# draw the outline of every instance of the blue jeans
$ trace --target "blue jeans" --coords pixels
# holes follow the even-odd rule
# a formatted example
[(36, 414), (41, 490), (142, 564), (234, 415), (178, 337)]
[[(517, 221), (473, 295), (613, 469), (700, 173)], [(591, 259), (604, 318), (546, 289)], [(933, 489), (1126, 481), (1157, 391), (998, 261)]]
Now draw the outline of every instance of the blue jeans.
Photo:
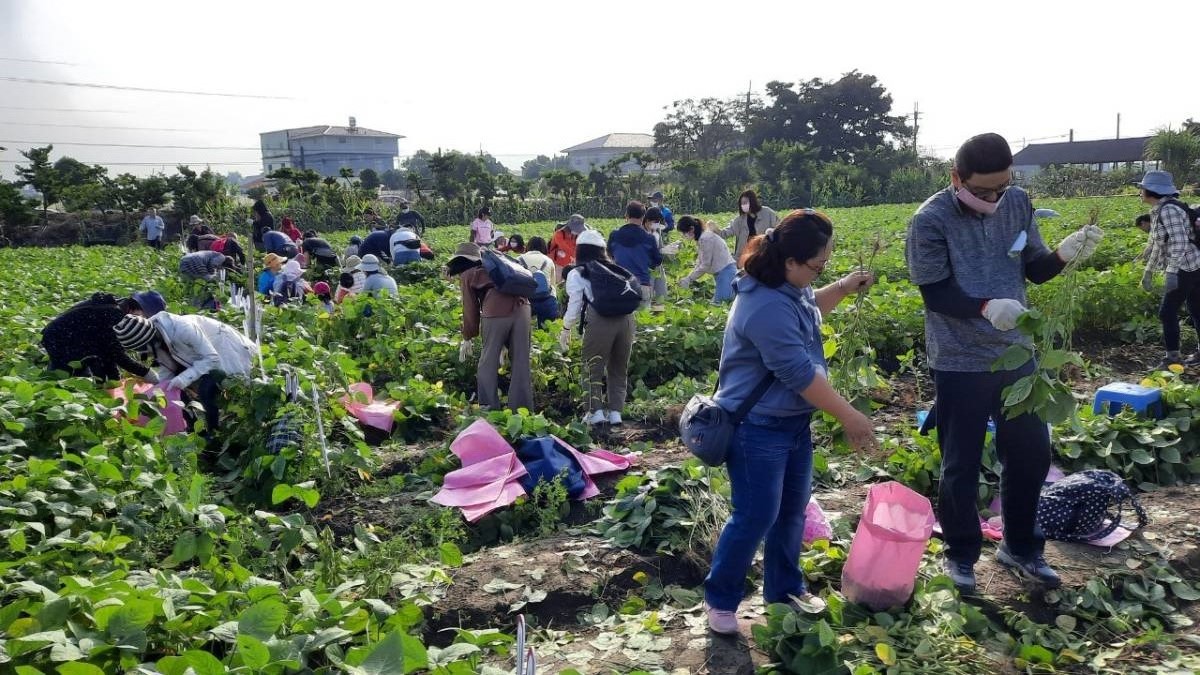
[(726, 462), (732, 493), (732, 514), (722, 530), (705, 583), (705, 597), (709, 606), (721, 610), (736, 610), (744, 595), (745, 579), (759, 545), (765, 538), (763, 595), (766, 603), (787, 602), (789, 594), (800, 595), (806, 591), (805, 581), (798, 564), (802, 546), (806, 507), (811, 494), (812, 452), (809, 414), (781, 417), (752, 414), (738, 427)]
[(737, 270), (736, 264), (731, 263), (715, 274), (716, 287), (712, 301), (714, 303), (722, 303), (732, 301), (734, 294), (732, 284), (736, 276)]

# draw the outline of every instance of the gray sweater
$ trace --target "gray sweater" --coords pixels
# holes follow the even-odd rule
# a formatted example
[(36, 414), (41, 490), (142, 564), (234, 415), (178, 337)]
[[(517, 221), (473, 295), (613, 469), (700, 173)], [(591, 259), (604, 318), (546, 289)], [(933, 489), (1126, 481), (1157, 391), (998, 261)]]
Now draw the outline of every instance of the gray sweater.
[(693, 270), (686, 278), (689, 283), (693, 282), (706, 273), (715, 275), (729, 265), (735, 262), (727, 244), (721, 236), (709, 230), (705, 229), (696, 242), (698, 251), (696, 262)]

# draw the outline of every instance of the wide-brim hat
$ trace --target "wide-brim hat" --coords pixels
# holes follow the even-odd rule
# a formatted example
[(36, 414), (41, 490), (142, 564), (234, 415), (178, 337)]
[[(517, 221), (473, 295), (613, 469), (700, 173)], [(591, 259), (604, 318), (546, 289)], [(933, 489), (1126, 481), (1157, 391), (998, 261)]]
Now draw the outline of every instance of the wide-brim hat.
[(1180, 191), (1174, 184), (1172, 175), (1169, 171), (1156, 170), (1152, 171), (1148, 171), (1140, 182), (1134, 183), (1138, 187), (1160, 195), (1169, 196), (1178, 195)]
[(360, 268), (363, 272), (378, 272), (380, 269), (380, 261), (374, 254), (368, 254), (361, 259)]
[(352, 272), (357, 271), (361, 268), (362, 259), (356, 255), (351, 255), (346, 258), (343, 263), (342, 270), (344, 272)]
[(647, 197), (651, 200), (661, 200), (665, 197), (661, 191), (656, 191)]
[(201, 224), (205, 221), (197, 215), (191, 215), (188, 221), (189, 225), (196, 225)]
[(149, 321), (142, 317), (130, 314), (125, 316), (115, 325), (113, 329), (119, 342), (124, 349), (138, 351), (143, 349), (151, 343), (158, 333), (157, 328)]
[(270, 268), (276, 266), (276, 265), (281, 266), (287, 261), (287, 259), (275, 253), (267, 253), (263, 258), (263, 266)]
[(586, 229), (586, 223), (584, 217), (579, 214), (572, 214), (566, 224), (566, 226), (570, 232), (577, 235)]
[(453, 255), (451, 256), (450, 261), (460, 258), (474, 262), (479, 262), (481, 259), (479, 246), (474, 243), (466, 242), (461, 243), (457, 246)]

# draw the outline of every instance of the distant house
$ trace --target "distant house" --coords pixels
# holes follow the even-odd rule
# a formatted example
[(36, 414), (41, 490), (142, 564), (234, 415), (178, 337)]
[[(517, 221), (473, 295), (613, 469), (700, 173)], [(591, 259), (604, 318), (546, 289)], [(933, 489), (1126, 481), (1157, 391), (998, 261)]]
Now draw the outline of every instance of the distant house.
[(312, 169), (323, 176), (337, 176), (343, 167), (352, 168), (355, 173), (368, 168), (381, 172), (393, 168), (399, 155), (398, 142), (403, 136), (356, 126), (356, 118), (350, 117), (348, 127), (324, 125), (260, 133), (264, 176), (280, 168)]
[(1131, 138), (1034, 144), (1029, 145), (1014, 155), (1013, 162), (1014, 177), (1018, 180), (1028, 180), (1047, 167), (1053, 165), (1074, 165), (1089, 166), (1102, 173), (1123, 167), (1137, 167), (1145, 171), (1148, 164), (1157, 169), (1157, 162), (1145, 159), (1146, 147), (1152, 137)]
[[(586, 173), (593, 167), (604, 165), (613, 159), (632, 152), (654, 153), (654, 138), (651, 134), (633, 133), (612, 133), (568, 148), (561, 151), (567, 155), (568, 168)], [(621, 165), (622, 172), (628, 173), (638, 170), (636, 162), (627, 162)], [(648, 169), (648, 173), (654, 173), (653, 169)]]

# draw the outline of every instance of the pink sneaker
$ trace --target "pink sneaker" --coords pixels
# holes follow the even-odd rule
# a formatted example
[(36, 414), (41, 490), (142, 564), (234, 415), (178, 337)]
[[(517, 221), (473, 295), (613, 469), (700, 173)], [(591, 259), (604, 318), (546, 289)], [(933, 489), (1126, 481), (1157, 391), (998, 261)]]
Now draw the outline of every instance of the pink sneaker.
[(706, 612), (710, 630), (718, 634), (733, 635), (739, 633), (739, 625), (734, 611), (722, 610), (706, 606)]

